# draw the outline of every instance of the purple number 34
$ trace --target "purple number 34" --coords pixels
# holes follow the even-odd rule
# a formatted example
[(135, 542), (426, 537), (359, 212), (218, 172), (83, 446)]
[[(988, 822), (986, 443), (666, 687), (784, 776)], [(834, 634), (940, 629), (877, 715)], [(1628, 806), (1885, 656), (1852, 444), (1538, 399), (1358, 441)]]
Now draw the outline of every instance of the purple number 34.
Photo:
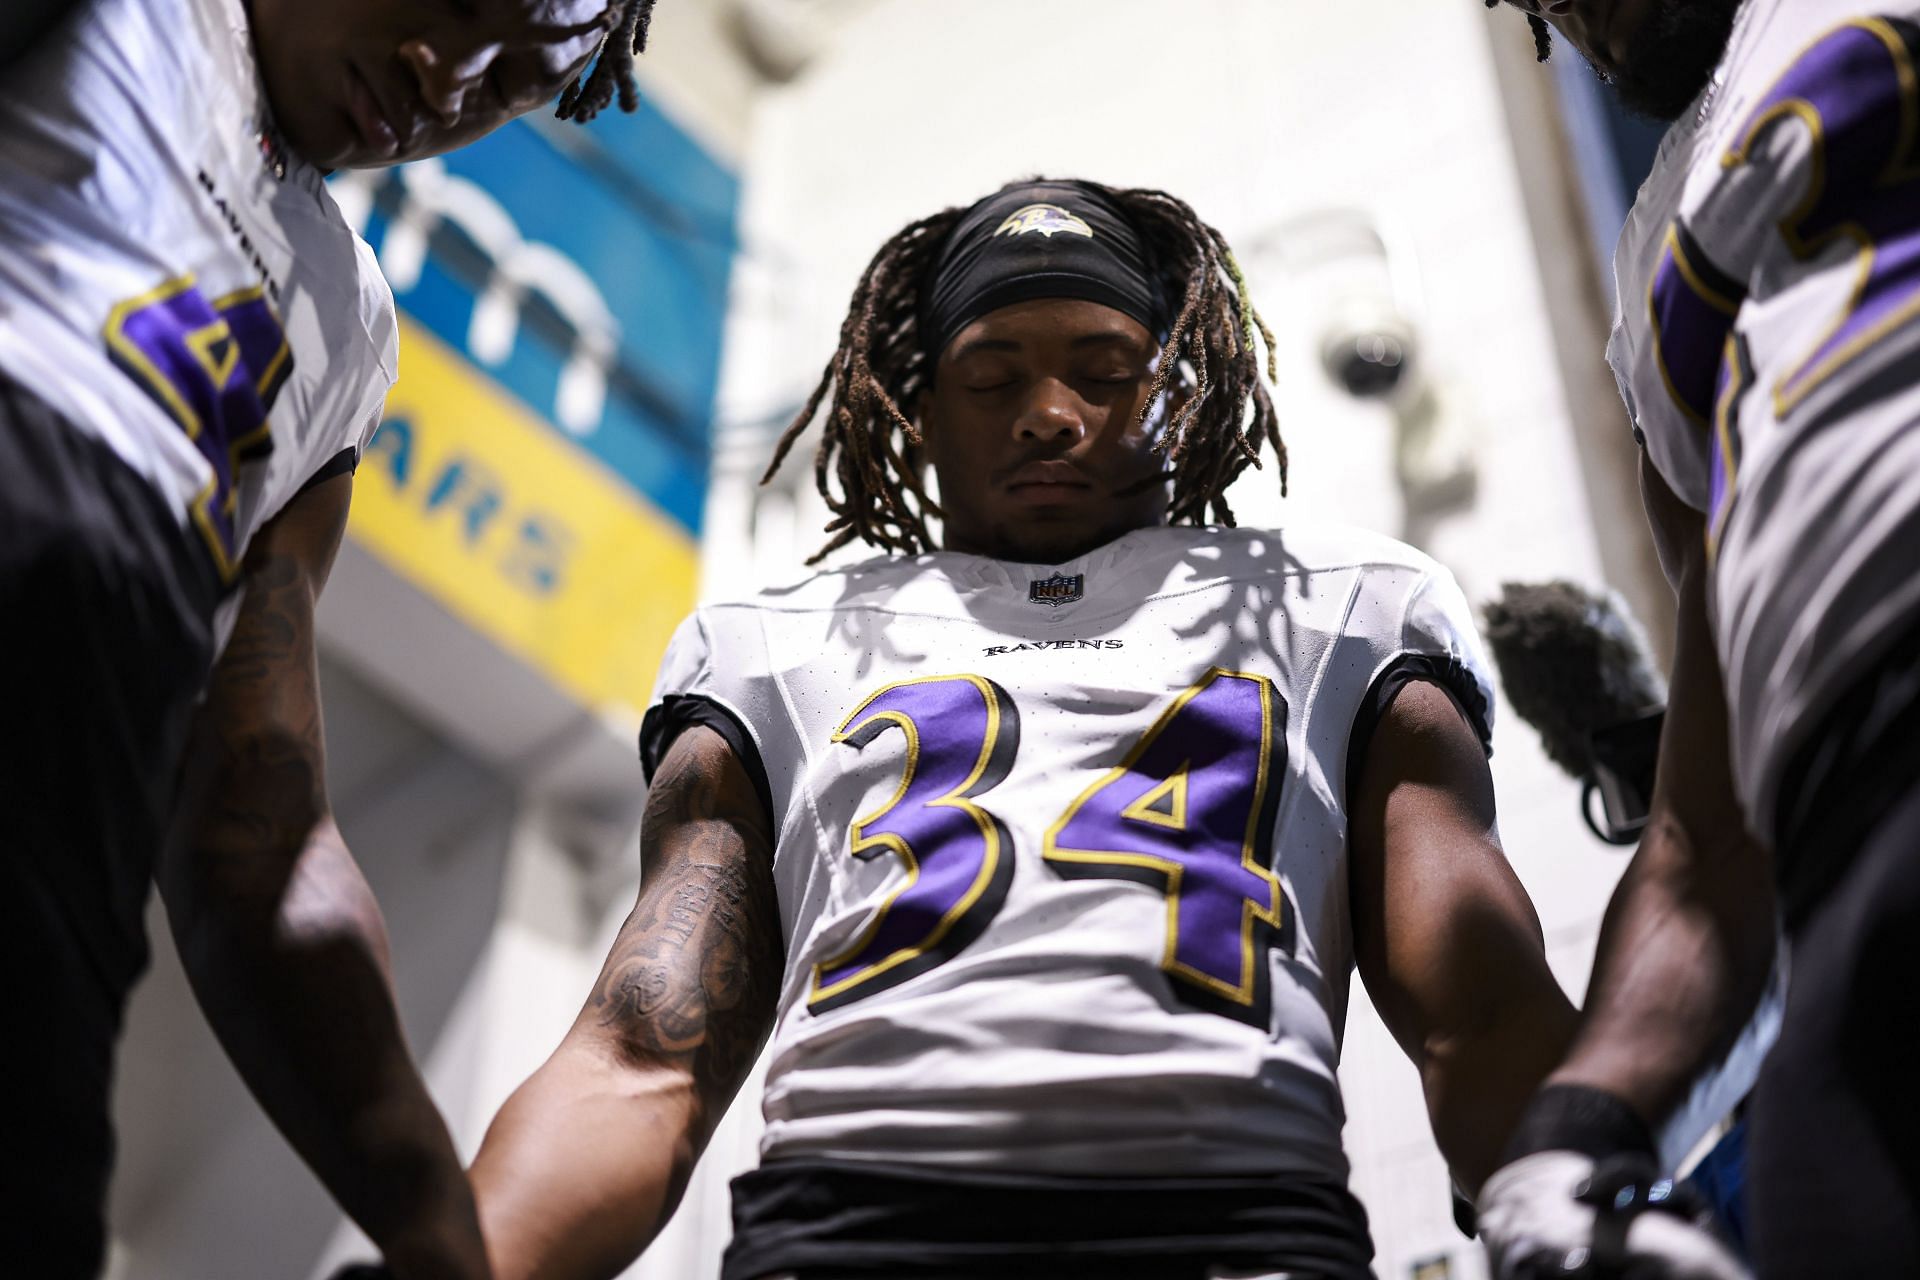
[(259, 286), (208, 301), (188, 274), (113, 308), (103, 331), (111, 358), (174, 420), (208, 462), (212, 475), (193, 503), (192, 515), (224, 580), (232, 579), (236, 570), (237, 483), (241, 465), (264, 457), (273, 449), (266, 415), (294, 365), (291, 352), (278, 317)]
[[(1075, 798), (1047, 831), (1042, 857), (1062, 877), (1130, 879), (1156, 888), (1166, 899), (1167, 932), (1161, 963), (1182, 998), (1195, 1006), (1264, 1028), (1269, 1023), (1266, 951), (1285, 940), (1286, 910), (1280, 880), (1266, 867), (1285, 758), (1285, 704), (1268, 678), (1215, 668), (1174, 700), (1119, 764)], [(886, 687), (866, 700), (844, 721), (834, 740), (860, 749), (895, 727), (907, 738), (902, 779), (887, 804), (853, 824), (852, 853), (863, 858), (890, 851), (905, 864), (908, 875), (882, 900), (853, 944), (816, 967), (809, 1009), (822, 1013), (932, 969), (979, 935), (1004, 901), (1012, 874), (1011, 836), (1001, 821), (975, 801), (1010, 772), (1018, 745), (1019, 717), (1007, 692), (983, 677), (961, 675), (908, 681)]]

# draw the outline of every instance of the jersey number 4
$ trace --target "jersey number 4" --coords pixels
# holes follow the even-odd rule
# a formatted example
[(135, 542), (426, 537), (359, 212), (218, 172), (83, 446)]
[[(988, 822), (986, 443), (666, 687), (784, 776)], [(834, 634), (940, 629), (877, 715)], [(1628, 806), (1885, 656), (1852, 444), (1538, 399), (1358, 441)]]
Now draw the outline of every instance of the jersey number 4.
[[(1048, 829), (1041, 854), (1050, 868), (1066, 878), (1126, 878), (1154, 887), (1166, 898), (1166, 935), (1161, 964), (1188, 1003), (1264, 1028), (1268, 1024), (1267, 951), (1286, 922), (1282, 886), (1266, 865), (1285, 760), (1285, 703), (1268, 678), (1214, 668), (1172, 702), (1118, 765), (1074, 798)], [(906, 737), (905, 767), (892, 798), (851, 826), (851, 853), (860, 859), (892, 854), (908, 873), (881, 901), (867, 925), (848, 948), (815, 967), (809, 1009), (823, 1013), (940, 965), (979, 935), (1003, 904), (1013, 873), (1012, 835), (979, 799), (1007, 778), (1019, 747), (1019, 713), (1005, 689), (982, 677), (959, 674), (900, 682), (872, 694), (842, 723), (833, 740), (860, 749), (895, 728)]]
[(103, 332), (111, 358), (174, 420), (208, 462), (212, 475), (192, 504), (192, 513), (224, 582), (236, 572), (237, 477), (243, 464), (263, 458), (271, 451), (268, 411), (294, 365), (278, 316), (258, 286), (208, 301), (188, 274), (113, 308)]

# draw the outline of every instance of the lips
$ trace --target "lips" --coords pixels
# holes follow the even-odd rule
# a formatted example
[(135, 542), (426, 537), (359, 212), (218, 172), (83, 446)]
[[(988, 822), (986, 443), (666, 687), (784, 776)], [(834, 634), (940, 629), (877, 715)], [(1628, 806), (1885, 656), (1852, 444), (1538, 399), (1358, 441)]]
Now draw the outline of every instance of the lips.
[(384, 159), (396, 159), (401, 148), (401, 140), (397, 131), (386, 116), (366, 79), (356, 67), (349, 66), (349, 80), (347, 98), (348, 113), (363, 142), (377, 156)]
[(1006, 478), (1005, 489), (1015, 501), (1032, 505), (1042, 505), (1078, 501), (1094, 487), (1076, 467), (1062, 460), (1039, 460), (1020, 465)]
[(1025, 488), (1091, 488), (1090, 483), (1077, 468), (1062, 460), (1042, 460), (1027, 463), (1016, 468), (1006, 481), (1007, 488), (1014, 490)]

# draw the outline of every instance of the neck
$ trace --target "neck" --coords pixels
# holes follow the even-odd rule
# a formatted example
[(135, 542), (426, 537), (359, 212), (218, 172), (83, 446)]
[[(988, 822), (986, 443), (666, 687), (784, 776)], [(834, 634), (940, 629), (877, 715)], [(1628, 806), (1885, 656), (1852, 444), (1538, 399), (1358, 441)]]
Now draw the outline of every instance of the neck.
[(968, 554), (1013, 563), (1041, 566), (1063, 564), (1091, 553), (1139, 529), (1161, 527), (1156, 524), (1139, 524), (1090, 533), (1081, 537), (1041, 542), (1020, 539), (1010, 535), (951, 533), (943, 535), (941, 550)]

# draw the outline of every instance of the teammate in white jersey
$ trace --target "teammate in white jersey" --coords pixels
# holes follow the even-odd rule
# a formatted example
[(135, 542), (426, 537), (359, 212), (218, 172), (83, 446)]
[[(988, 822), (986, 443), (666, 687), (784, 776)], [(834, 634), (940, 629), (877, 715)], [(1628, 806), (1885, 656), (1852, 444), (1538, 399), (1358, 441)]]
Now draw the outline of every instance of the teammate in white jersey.
[(1026, 182), (912, 224), (882, 248), (855, 293), (840, 352), (780, 451), (827, 405), (819, 467), (839, 546), (857, 536), (889, 554), (692, 616), (671, 645), (641, 739), (652, 785), (642, 836), (643, 888), (592, 997), (557, 1053), (501, 1110), (473, 1171), (498, 1276), (612, 1275), (654, 1236), (760, 1045), (772, 1034), (763, 1166), (736, 1183), (728, 1280), (778, 1276), (1362, 1277), (1372, 1254), (1363, 1212), (1347, 1191), (1336, 1064), (1353, 965), (1423, 1076), (1437, 1137), (1463, 1186), (1478, 1183), (1573, 1018), (1546, 966), (1535, 914), (1498, 846), (1487, 763), (1492, 697), (1464, 600), (1445, 570), (1405, 545), (1345, 529), (1232, 530), (1223, 489), (1269, 442), (1285, 464), (1257, 353), (1263, 332), (1223, 238), (1170, 195), (1077, 182)]
[[(455, 147), (561, 92), (612, 34), (607, 54), (562, 107), (587, 115), (622, 91), (645, 0), (485, 0), (470, 6), (411, 0), (91, 0), (29, 48), (0, 48), (0, 668), (10, 676), (0, 753), (0, 951), (11, 1032), (1, 1068), (10, 1109), (0, 1173), (0, 1271), (58, 1280), (95, 1274), (103, 1253), (113, 1051), (129, 989), (147, 960), (142, 910), (157, 876), (186, 968), (215, 1029), (267, 1111), (403, 1277), (480, 1277), (486, 1270), (470, 1193), (445, 1128), (412, 1063), (395, 1014), (380, 915), (328, 814), (316, 682), (312, 610), (344, 528), (354, 461), (375, 426), (395, 368), (393, 302), (367, 248), (344, 223), (322, 181), (326, 167), (390, 163)], [(4, 25), (10, 37), (52, 7), (34, 0)]]
[[(1576, 1048), (1529, 1111), (1508, 1167), (1483, 1195), (1482, 1223), (1517, 1275), (1526, 1254), (1560, 1258), (1586, 1242), (1594, 1214), (1568, 1201), (1598, 1159), (1652, 1178), (1650, 1137), (1745, 1020), (1773, 960), (1776, 912), (1787, 933), (1789, 987), (1782, 1030), (1750, 1103), (1749, 1210), (1756, 1264), (1763, 1277), (1920, 1275), (1920, 1106), (1915, 1106), (1909, 1032), (1920, 1006), (1920, 561), (1920, 10), (1907, 1), (1872, 9), (1853, 0), (1564, 0), (1520, 6), (1553, 23), (1641, 109), (1673, 122), (1615, 255), (1620, 310), (1608, 354), (1642, 443), (1643, 486), (1663, 562), (1680, 598), (1675, 666), (1652, 823), (1612, 905)], [(1603, 1229), (1627, 1254), (1665, 1257), (1694, 1246), (1664, 1222), (1644, 1237), (1628, 1213)]]

